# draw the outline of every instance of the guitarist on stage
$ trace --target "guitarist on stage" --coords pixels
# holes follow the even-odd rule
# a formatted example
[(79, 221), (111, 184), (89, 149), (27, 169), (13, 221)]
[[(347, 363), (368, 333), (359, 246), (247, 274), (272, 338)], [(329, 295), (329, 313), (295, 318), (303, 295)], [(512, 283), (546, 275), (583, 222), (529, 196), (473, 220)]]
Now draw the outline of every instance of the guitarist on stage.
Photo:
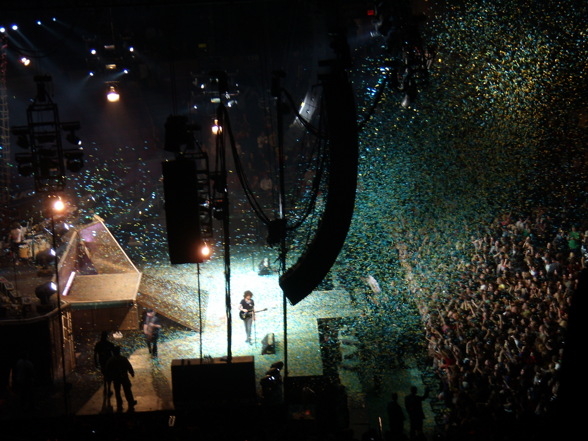
[(253, 295), (251, 291), (248, 290), (244, 292), (243, 298), (240, 302), (239, 306), (240, 314), (240, 318), (243, 319), (246, 333), (246, 343), (251, 344), (251, 334), (252, 324), (255, 318), (254, 302), (252, 298)]

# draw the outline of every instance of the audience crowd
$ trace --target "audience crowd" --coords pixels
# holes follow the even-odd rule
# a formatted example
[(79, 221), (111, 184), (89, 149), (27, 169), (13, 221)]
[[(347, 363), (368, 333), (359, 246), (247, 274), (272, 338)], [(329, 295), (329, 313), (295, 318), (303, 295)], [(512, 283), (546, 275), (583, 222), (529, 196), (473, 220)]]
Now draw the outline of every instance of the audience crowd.
[(495, 220), (483, 235), (471, 238), (471, 253), (465, 245), (462, 250), (469, 259), (456, 259), (455, 278), (442, 288), (424, 288), (418, 281), (419, 277), (431, 277), (416, 258), (421, 254), (417, 251), (411, 253), (409, 245), (399, 247), (401, 260), (424, 322), (429, 355), (440, 384), (437, 398), (443, 402), (446, 410), (441, 423), (447, 439), (463, 439), (465, 433), (474, 438), (483, 430), (502, 430), (518, 422), (535, 421), (547, 415), (558, 394), (563, 350), (571, 297), (578, 284), (578, 278), (588, 256), (588, 232), (582, 232), (583, 225), (538, 211), (530, 216), (505, 215)]

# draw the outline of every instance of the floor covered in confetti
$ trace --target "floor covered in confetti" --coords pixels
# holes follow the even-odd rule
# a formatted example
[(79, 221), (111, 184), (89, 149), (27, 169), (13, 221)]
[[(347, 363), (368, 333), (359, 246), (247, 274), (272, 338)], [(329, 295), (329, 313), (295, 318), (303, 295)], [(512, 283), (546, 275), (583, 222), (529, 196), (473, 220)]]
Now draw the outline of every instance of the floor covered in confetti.
[[(413, 352), (402, 358), (401, 348), (387, 346), (386, 335), (365, 337), (365, 322), (377, 321), (377, 312), (370, 311), (368, 304), (359, 300), (350, 301), (350, 293), (336, 282), (328, 290), (316, 291), (294, 306), (287, 300), (285, 307), (277, 273), (266, 276), (257, 275), (257, 264), (264, 250), (254, 246), (240, 246), (231, 253), (230, 280), (225, 279), (224, 260), (221, 256), (199, 265), (155, 266), (143, 268), (143, 275), (153, 287), (159, 284), (161, 296), (148, 298), (139, 293), (137, 299), (140, 311), (145, 311), (143, 304), (155, 305), (163, 324), (157, 359), (150, 356), (141, 329), (111, 333), (109, 339), (119, 345), (134, 367), (133, 391), (137, 404), (133, 412), (173, 412), (175, 408), (171, 365), (181, 359), (196, 362), (201, 359), (226, 357), (229, 352), (234, 359), (253, 356), (255, 371), (255, 386), (260, 401), (262, 397), (260, 382), (273, 363), (281, 361), (287, 363), (282, 375), (292, 378), (314, 378), (326, 375), (338, 377), (347, 392), (351, 426), (358, 434), (369, 430), (387, 430), (385, 407), (392, 391), (397, 392), (401, 400), (414, 384), (422, 390), (425, 370)], [(63, 389), (58, 381), (51, 391), (38, 391), (36, 413), (42, 417), (63, 415), (67, 405), (69, 415), (90, 416), (129, 411), (125, 403), (122, 409), (117, 409), (115, 399), (104, 394), (101, 375), (94, 363), (93, 348), (100, 336), (95, 332), (86, 332), (76, 336), (76, 369), (66, 378), (69, 389), (67, 404), (63, 398)], [(253, 329), (253, 344), (246, 343), (243, 324), (238, 314), (238, 304), (245, 290), (253, 291), (257, 314)], [(433, 410), (426, 405), (428, 431), (434, 431), (435, 419)], [(227, 288), (229, 292), (231, 308), (231, 331), (227, 325)], [(269, 333), (273, 335), (275, 350), (265, 351)], [(376, 361), (373, 347), (386, 346)], [(165, 288), (172, 283), (185, 289), (170, 290)], [(183, 316), (181, 325), (173, 318)]]

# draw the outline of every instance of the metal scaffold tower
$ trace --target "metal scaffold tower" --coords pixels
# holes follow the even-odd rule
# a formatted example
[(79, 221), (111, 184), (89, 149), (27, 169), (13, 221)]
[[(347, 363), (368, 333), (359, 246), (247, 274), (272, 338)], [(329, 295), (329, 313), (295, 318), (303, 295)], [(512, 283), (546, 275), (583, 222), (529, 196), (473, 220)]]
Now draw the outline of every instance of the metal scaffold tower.
[(10, 140), (9, 115), (7, 97), (6, 77), (7, 61), (7, 39), (4, 34), (0, 34), (0, 124), (0, 202), (6, 202), (9, 198), (10, 174), (9, 162), (10, 160)]

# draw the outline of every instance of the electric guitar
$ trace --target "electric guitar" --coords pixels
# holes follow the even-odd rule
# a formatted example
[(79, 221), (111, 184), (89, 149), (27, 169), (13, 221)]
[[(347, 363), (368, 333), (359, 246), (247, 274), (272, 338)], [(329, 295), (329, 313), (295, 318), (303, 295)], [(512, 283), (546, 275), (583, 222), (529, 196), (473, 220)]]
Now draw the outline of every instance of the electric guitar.
[(240, 319), (245, 320), (251, 317), (253, 313), (256, 313), (265, 311), (269, 308), (265, 308), (263, 309), (251, 311), (240, 311), (239, 314)]

